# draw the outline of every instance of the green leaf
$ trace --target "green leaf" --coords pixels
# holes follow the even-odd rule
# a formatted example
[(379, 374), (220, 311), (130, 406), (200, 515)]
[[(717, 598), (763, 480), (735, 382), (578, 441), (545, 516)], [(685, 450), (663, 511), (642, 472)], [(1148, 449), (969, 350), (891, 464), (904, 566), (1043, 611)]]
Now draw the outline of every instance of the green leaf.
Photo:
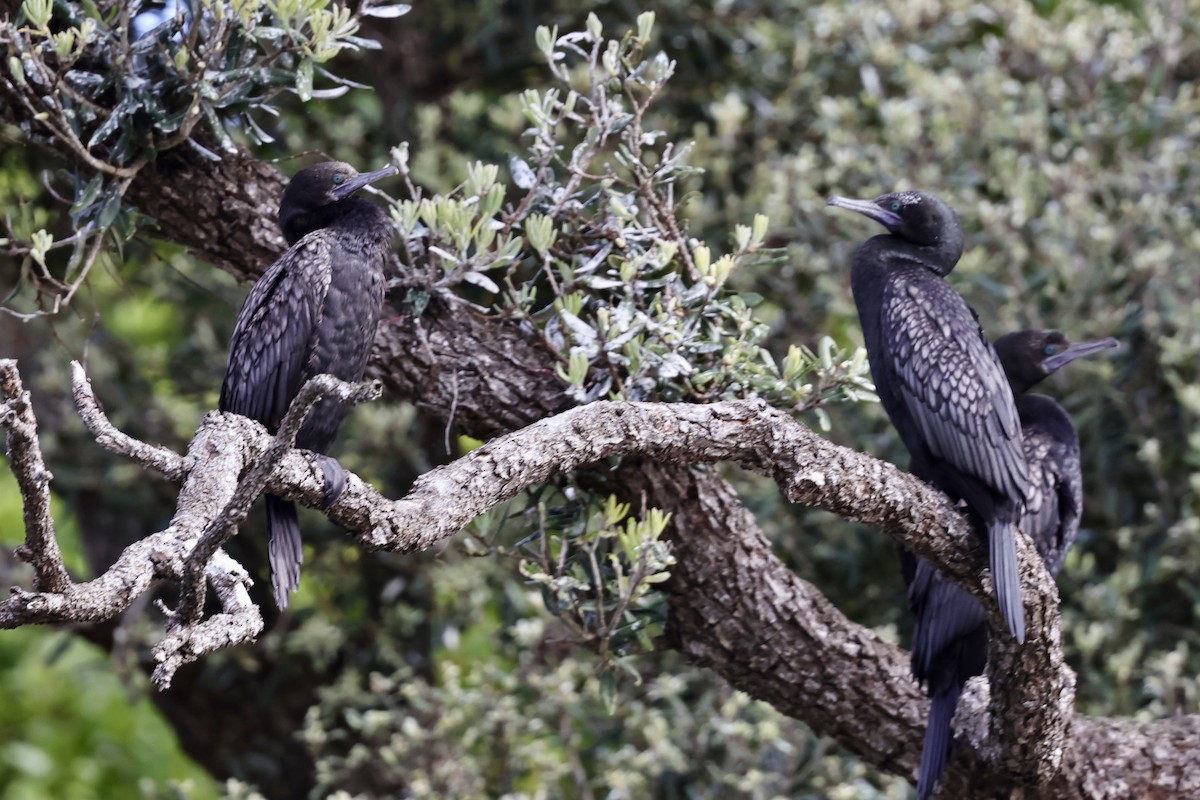
[(332, 99), (343, 96), (349, 91), (349, 87), (343, 86), (339, 86), (327, 89), (315, 89), (311, 91), (311, 99)]
[(514, 182), (518, 188), (525, 190), (532, 188), (537, 181), (537, 177), (532, 168), (523, 160), (514, 154), (509, 160), (508, 166)]
[(255, 121), (248, 113), (242, 117), (245, 124), (244, 126), (247, 132), (254, 140), (260, 144), (270, 144), (276, 140), (255, 122)]
[(108, 196), (102, 209), (98, 217), (97, 222), (99, 229), (103, 230), (108, 228), (112, 225), (120, 211), (122, 199), (121, 195), (114, 192)]
[(52, 0), (24, 0), (22, 7), (22, 11), (25, 16), (33, 26), (39, 29), (46, 29), (51, 18), (53, 9), (53, 4)]
[(543, 25), (536, 28), (535, 35), (535, 43), (538, 49), (549, 58), (552, 54), (554, 45), (557, 38), (557, 25), (552, 29)]
[(616, 701), (617, 697), (615, 673), (610, 669), (606, 669), (600, 676), (599, 683), (599, 697), (607, 713), (611, 715), (615, 713), (617, 705)]
[[(242, 60), (248, 44), (247, 37), (242, 28), (234, 28), (230, 35), (225, 47), (225, 54), (224, 65), (227, 70), (238, 68), (243, 64)], [(179, 52), (188, 52), (181, 48)]]
[(739, 295), (740, 299), (744, 302), (747, 307), (753, 308), (761, 304), (764, 300), (763, 296), (757, 293), (751, 292), (744, 292)]
[(305, 102), (309, 101), (312, 97), (313, 79), (313, 63), (309, 61), (305, 61), (300, 66), (297, 72), (295, 85), (296, 91), (301, 100)]
[(214, 135), (216, 136), (221, 147), (225, 152), (230, 153), (236, 152), (236, 147), (224, 126), (224, 124), (215, 112), (212, 106), (207, 103), (200, 103), (201, 111)]
[(360, 9), (360, 13), (364, 15), (379, 18), (397, 18), (411, 12), (412, 6), (408, 4), (391, 4), (393, 5), (375, 6), (367, 6)]
[(76, 212), (84, 210), (94, 203), (103, 185), (103, 179), (101, 175), (96, 175), (84, 188), (79, 195), (73, 208)]
[(212, 161), (220, 161), (221, 157), (217, 154), (201, 145), (193, 138), (189, 137), (186, 143), (201, 156), (206, 159)]
[(488, 276), (479, 272), (465, 272), (462, 277), (465, 282), (476, 286), (492, 294), (500, 294), (500, 287)]
[(383, 50), (383, 45), (379, 41), (372, 39), (356, 36), (348, 35), (341, 38), (343, 42), (358, 48), (366, 50)]
[(9, 69), (15, 83), (20, 87), (26, 86), (26, 81), (23, 66), (20, 59), (15, 56), (9, 56)]
[(120, 106), (109, 115), (107, 120), (98, 128), (89, 140), (87, 146), (90, 149), (101, 143), (107, 139), (117, 131), (121, 122)]
[(642, 45), (649, 41), (655, 22), (655, 12), (649, 11), (638, 15), (636, 22), (637, 26), (637, 36)]

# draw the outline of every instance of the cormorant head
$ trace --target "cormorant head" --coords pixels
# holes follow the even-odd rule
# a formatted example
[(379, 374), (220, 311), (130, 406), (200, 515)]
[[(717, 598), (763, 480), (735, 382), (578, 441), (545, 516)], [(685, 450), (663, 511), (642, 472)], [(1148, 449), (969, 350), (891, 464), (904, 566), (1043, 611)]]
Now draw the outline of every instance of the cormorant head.
[(313, 213), (344, 200), (369, 183), (399, 173), (393, 165), (373, 172), (360, 173), (351, 165), (341, 162), (323, 162), (301, 170), (293, 176), (286, 187), (279, 211), (279, 221), (290, 246), (310, 231), (320, 227), (326, 215)]
[(951, 269), (961, 255), (963, 247), (963, 236), (957, 215), (946, 203), (932, 194), (916, 191), (903, 191), (883, 195), (869, 201), (835, 196), (827, 198), (827, 204), (858, 212), (884, 225), (890, 233), (912, 244), (936, 249), (947, 259)]
[(1114, 338), (1084, 342), (1071, 342), (1058, 330), (1035, 330), (1012, 332), (996, 339), (994, 347), (1015, 395), (1023, 393), (1060, 368), (1081, 357), (1119, 346), (1119, 342)]

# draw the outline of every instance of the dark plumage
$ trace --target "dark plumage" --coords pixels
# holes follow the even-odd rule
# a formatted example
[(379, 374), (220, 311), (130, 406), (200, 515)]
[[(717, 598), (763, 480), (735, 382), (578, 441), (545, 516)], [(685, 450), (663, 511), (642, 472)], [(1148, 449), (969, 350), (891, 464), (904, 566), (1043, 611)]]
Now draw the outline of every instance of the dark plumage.
[[(264, 274), (248, 295), (236, 321), (220, 398), (220, 409), (256, 419), (274, 433), (300, 388), (313, 376), (326, 372), (349, 382), (362, 378), (380, 317), (384, 285), (383, 267), (393, 231), (387, 215), (374, 202), (351, 196), (368, 183), (396, 173), (394, 166), (362, 175), (345, 163), (327, 162), (301, 170), (289, 182), (280, 205), (279, 220), (290, 248)], [(297, 589), (303, 555), (295, 505), (269, 494), (265, 497), (270, 535), (269, 552), (275, 600), (281, 608), (287, 607), (289, 591)], [(321, 453), (333, 442), (349, 409), (337, 400), (325, 399), (313, 407), (297, 437), (295, 446)], [(336, 500), (344, 484), (344, 474), (332, 464), (322, 461), (327, 480), (327, 506)]]
[(1010, 631), (1018, 641), (1024, 641), (1024, 614), (1013, 532), (1028, 493), (1029, 473), (1021, 447), (1019, 421), (1012, 395), (994, 350), (980, 328), (975, 313), (944, 279), (956, 265), (963, 248), (963, 235), (954, 211), (937, 197), (923, 192), (908, 191), (884, 195), (870, 201), (831, 197), (827, 203), (858, 212), (884, 225), (890, 233), (869, 238), (855, 254), (851, 280), (877, 394), (911, 456), (910, 471), (965, 504), (972, 518), (987, 534), (992, 578), (999, 607)]
[(1119, 346), (1118, 340), (1111, 338), (1095, 341), (1072, 343), (1058, 330), (1027, 330), (1005, 335), (996, 340), (995, 347), (1014, 393), (1022, 428), (1023, 447), (1030, 467), (1031, 490), (1020, 525), (1022, 530), (1032, 538), (1050, 573), (1057, 577), (1077, 532), (1082, 503), (1078, 437), (1072, 421), (1064, 409), (1048, 396), (1027, 392), (1043, 379), (1074, 360)]
[[(1021, 425), (1022, 445), (1030, 471), (1029, 497), (1019, 527), (1032, 538), (1050, 574), (1057, 575), (1076, 536), (1082, 507), (1082, 484), (1077, 433), (1067, 413), (1050, 397), (1025, 393), (1048, 375), (1074, 360), (1118, 345), (1114, 339), (1073, 344), (1056, 330), (1027, 330), (1001, 336), (994, 345), (1014, 394)], [(968, 679), (983, 672), (986, 661), (987, 630), (985, 613), (975, 598), (937, 572), (926, 561), (907, 556), (911, 576), (910, 595), (916, 620), (913, 654), (914, 673), (927, 682), (931, 706), (918, 780), (918, 798), (929, 798), (949, 758), (953, 734), (951, 724), (961, 692)]]

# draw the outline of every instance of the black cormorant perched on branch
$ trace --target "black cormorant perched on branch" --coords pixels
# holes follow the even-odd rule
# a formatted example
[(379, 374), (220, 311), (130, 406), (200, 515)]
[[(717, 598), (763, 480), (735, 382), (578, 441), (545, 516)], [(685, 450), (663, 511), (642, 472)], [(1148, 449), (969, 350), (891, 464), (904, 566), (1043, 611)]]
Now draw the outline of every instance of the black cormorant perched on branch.
[(1013, 531), (1027, 497), (1029, 474), (1021, 446), (1019, 422), (1013, 396), (992, 345), (981, 330), (974, 311), (943, 278), (951, 272), (962, 254), (964, 238), (955, 212), (931, 193), (907, 191), (883, 195), (869, 201), (830, 196), (828, 204), (858, 212), (884, 225), (890, 233), (871, 237), (855, 253), (851, 281), (877, 394), (911, 456), (910, 471), (956, 500), (964, 501), (973, 520), (987, 531), (992, 578), (999, 607), (1007, 626), (1019, 642), (1024, 642), (1024, 613)]
[[(361, 175), (347, 163), (326, 162), (299, 171), (288, 184), (279, 209), (279, 221), (290, 248), (262, 276), (248, 295), (236, 321), (220, 398), (220, 409), (256, 419), (274, 433), (305, 381), (324, 372), (348, 382), (362, 378), (381, 314), (384, 286), (384, 265), (393, 230), (387, 214), (374, 203), (351, 195), (371, 182), (398, 173), (394, 166)], [(270, 534), (269, 551), (274, 596), (280, 608), (287, 607), (289, 592), (298, 588), (303, 553), (295, 504), (267, 494), (266, 507)], [(295, 446), (321, 453), (333, 442), (349, 409), (337, 400), (326, 398), (313, 407), (297, 437)], [(327, 484), (326, 506), (334, 503), (344, 486), (345, 474), (334, 462), (321, 460)]]
[[(995, 348), (1015, 397), (1021, 425), (1022, 445), (1030, 471), (1028, 502), (1018, 527), (1033, 540), (1050, 574), (1056, 577), (1077, 534), (1082, 505), (1082, 483), (1078, 438), (1070, 417), (1056, 402), (1047, 396), (1027, 393), (1038, 382), (1073, 360), (1118, 346), (1116, 339), (1071, 343), (1057, 330), (1027, 330), (1004, 335), (995, 341)], [(937, 572), (931, 565), (906, 553), (906, 573), (910, 579), (909, 600), (915, 617), (912, 660), (913, 674), (927, 685), (931, 703), (916, 792), (920, 800), (929, 798), (948, 760), (953, 737), (951, 724), (962, 689), (968, 679), (983, 672), (986, 661), (987, 630), (985, 613), (976, 598)]]

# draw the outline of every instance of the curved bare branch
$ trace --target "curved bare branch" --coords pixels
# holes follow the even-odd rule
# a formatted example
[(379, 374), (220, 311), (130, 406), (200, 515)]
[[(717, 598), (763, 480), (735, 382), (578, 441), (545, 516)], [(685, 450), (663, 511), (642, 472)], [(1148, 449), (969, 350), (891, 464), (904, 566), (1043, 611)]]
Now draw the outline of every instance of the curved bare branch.
[[(435, 469), (418, 480), (407, 497), (393, 502), (353, 475), (329, 517), (358, 535), (365, 547), (403, 552), (426, 548), (450, 536), (481, 513), (558, 474), (613, 457), (642, 457), (682, 465), (731, 461), (776, 479), (789, 499), (825, 509), (885, 530), (900, 542), (936, 564), (978, 596), (998, 620), (991, 592), (980, 582), (981, 562), (973, 553), (968, 526), (942, 495), (890, 465), (826, 441), (787, 415), (755, 399), (707, 405), (601, 402), (573, 409), (489, 442), (456, 462)], [(208, 556), (224, 539), (212, 537), (239, 521), (262, 486), (315, 506), (324, 498), (320, 479), (313, 481), (310, 459), (293, 451), (278, 459), (289, 446), (287, 438), (270, 437), (261, 427), (231, 415), (209, 414), (191, 448), (210, 457), (191, 456), (190, 472), (173, 526), (188, 565), (208, 564)], [(992, 676), (997, 702), (990, 715), (1006, 743), (1064, 741), (1069, 719), (1058, 700), (1072, 697), (1073, 678), (1062, 665), (1054, 587), (1029, 543), (1023, 540), (1020, 551), (1029, 586), (1030, 643), (1018, 650), (998, 635), (992, 662), (1005, 665), (1007, 671)], [(803, 639), (820, 640), (822, 627), (836, 631), (835, 641), (864, 635), (809, 586), (803, 608), (825, 605), (824, 613), (798, 615), (795, 622)], [(1001, 754), (1010, 773), (1015, 767), (1035, 778), (1058, 773), (1063, 748), (1031, 747), (1026, 753), (1010, 746)], [(199, 650), (175, 629), (198, 626), (198, 614), (176, 619), (159, 651), (167, 665), (185, 649)], [(152, 448), (144, 449), (110, 436), (128, 456), (145, 458), (144, 466), (174, 464)], [(212, 480), (230, 484), (251, 463), (278, 464), (278, 468), (260, 467), (257, 480), (213, 489)], [(873, 669), (896, 670), (895, 648), (884, 648)], [(185, 532), (204, 520), (203, 549)], [(205, 639), (221, 646), (213, 620), (206, 622)], [(838, 664), (835, 654), (810, 646), (823, 663)], [(219, 509), (214, 513), (195, 513), (195, 506)], [(302, 420), (303, 402), (293, 408)]]
[(53, 476), (46, 468), (37, 436), (36, 422), (28, 391), (23, 388), (15, 359), (0, 359), (0, 426), (7, 428), (6, 442), (10, 466), (16, 478), (23, 498), (26, 543), (17, 550), (17, 556), (34, 566), (34, 589), (53, 593), (62, 592), (70, 581), (55, 534), (50, 508), (50, 483)]

